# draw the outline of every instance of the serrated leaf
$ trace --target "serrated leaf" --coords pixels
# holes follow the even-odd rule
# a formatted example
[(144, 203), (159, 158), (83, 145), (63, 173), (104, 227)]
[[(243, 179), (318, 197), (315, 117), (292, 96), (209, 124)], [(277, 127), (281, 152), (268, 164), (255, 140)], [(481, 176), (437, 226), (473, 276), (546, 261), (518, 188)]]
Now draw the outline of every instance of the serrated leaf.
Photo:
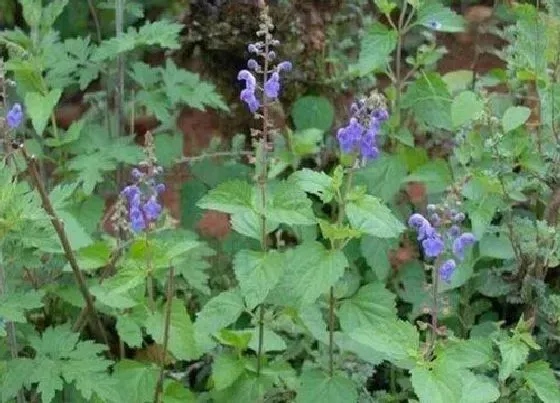
[(464, 91), (455, 97), (451, 106), (451, 115), (453, 126), (456, 128), (461, 126), (471, 121), (483, 111), (484, 105), (483, 101), (479, 100), (476, 95), (476, 94), (471, 91)]
[(414, 170), (410, 175), (406, 177), (405, 181), (410, 182), (421, 182), (426, 185), (428, 193), (442, 193), (452, 182), (452, 176), (448, 165), (446, 161), (440, 159), (436, 159), (428, 162)]
[(213, 333), (223, 328), (236, 321), (239, 316), (244, 310), (244, 304), (238, 289), (233, 289), (221, 293), (208, 301), (197, 315), (197, 319), (195, 325), (203, 329), (209, 333)]
[[(169, 330), (168, 350), (179, 360), (192, 360), (198, 358), (200, 354), (195, 338), (195, 334), (193, 326), (181, 299), (173, 299), (172, 303)], [(146, 322), (146, 330), (158, 344), (163, 344), (165, 320), (164, 313), (158, 311), (150, 315)]]
[(25, 104), (26, 112), (32, 120), (32, 124), (34, 129), (39, 136), (42, 136), (48, 121), (51, 117), (51, 115), (62, 94), (61, 89), (54, 89), (44, 96), (37, 92), (28, 92), (25, 97)]
[(158, 164), (166, 168), (172, 167), (183, 154), (183, 134), (177, 134), (173, 135), (169, 134), (159, 134), (154, 137), (155, 150)]
[(421, 367), (417, 367), (411, 370), (411, 380), (414, 391), (418, 397), (420, 403), (459, 403), (461, 396), (461, 379), (454, 373), (447, 374), (443, 371), (438, 369), (431, 370)]
[(491, 339), (470, 339), (468, 340), (462, 340), (451, 342), (446, 346), (438, 356), (438, 361), (443, 361), (448, 367), (467, 368), (473, 368), (485, 365), (491, 363), (494, 359), (492, 344)]
[(402, 186), (402, 180), (406, 177), (407, 171), (406, 162), (401, 156), (382, 154), (379, 159), (356, 172), (355, 175), (356, 183), (365, 184), (369, 194), (378, 197), (387, 202), (391, 202)]
[(300, 190), (288, 182), (282, 182), (271, 188), (271, 194), (266, 213), (267, 218), (272, 221), (292, 225), (310, 225), (316, 222), (311, 205), (311, 200), (308, 199), (304, 191)]
[(358, 402), (358, 395), (356, 385), (349, 379), (340, 375), (335, 375), (331, 377), (327, 374), (319, 370), (308, 370), (303, 373), (301, 377), (301, 385), (297, 392), (296, 403), (315, 403), (319, 402), (340, 403)]
[(506, 380), (509, 376), (527, 360), (529, 352), (529, 349), (523, 341), (517, 338), (512, 338), (498, 342), (498, 346), (502, 359), (501, 365), (499, 369), (499, 380), (502, 381)]
[(389, 57), (394, 50), (397, 44), (397, 33), (393, 30), (380, 23), (374, 23), (369, 28), (360, 42), (360, 52), (358, 62), (349, 67), (351, 73), (355, 73), (361, 77), (380, 70), (384, 71), (389, 61)]
[(32, 290), (24, 293), (9, 293), (5, 294), (0, 297), (0, 317), (4, 321), (9, 321), (22, 323), (26, 323), (25, 311), (36, 309), (43, 307), (42, 299), (44, 295), (43, 291)]
[(451, 113), (451, 98), (447, 86), (438, 73), (428, 73), (423, 75), (409, 86), (402, 100), (402, 107), (413, 109), (416, 120), (428, 127), (440, 129), (452, 130)]
[(240, 287), (241, 293), (245, 299), (249, 308), (252, 309), (264, 301), (269, 293), (277, 284), (283, 273), (285, 265), (285, 259), (284, 255), (277, 251), (273, 250), (267, 252), (263, 252), (246, 250), (241, 250), (236, 255), (233, 264), (233, 268)]
[(373, 283), (361, 287), (355, 295), (350, 298), (343, 301), (339, 310), (338, 315), (342, 331), (348, 333), (357, 328), (368, 325), (375, 326), (378, 319), (386, 319), (395, 317), (396, 314), (395, 295), (388, 291), (382, 283)]
[(507, 133), (519, 127), (525, 123), (528, 119), (531, 113), (530, 109), (526, 107), (516, 106), (512, 106), (507, 109), (504, 114), (502, 118), (502, 127), (505, 133)]
[(323, 131), (327, 131), (331, 128), (334, 118), (334, 109), (330, 101), (326, 97), (312, 96), (305, 96), (297, 99), (292, 107), (291, 114), (295, 126), (298, 131), (313, 128), (319, 129)]
[(394, 318), (395, 319), (378, 319), (374, 326), (369, 325), (354, 329), (349, 332), (349, 336), (357, 342), (369, 347), (380, 354), (385, 359), (402, 368), (411, 368), (418, 353), (419, 345), (419, 335), (415, 327), (411, 324)]
[(350, 201), (347, 205), (347, 216), (350, 223), (353, 228), (363, 233), (381, 238), (391, 238), (398, 237), (404, 229), (403, 225), (384, 204), (381, 203), (379, 199), (369, 195), (365, 195), (356, 200)]
[[(230, 218), (232, 229), (241, 234), (254, 239), (260, 242), (262, 235), (262, 218), (256, 213), (251, 211), (251, 212), (233, 214)], [(267, 220), (266, 225), (266, 232), (268, 234), (278, 229), (279, 223)]]
[(416, 23), (431, 29), (434, 29), (441, 32), (463, 32), (465, 26), (464, 19), (449, 8), (445, 7), (437, 0), (427, 0), (418, 8), (418, 15)]
[(298, 307), (313, 303), (320, 295), (327, 292), (330, 286), (334, 285), (343, 275), (348, 262), (344, 254), (339, 250), (329, 251), (321, 244), (317, 242), (307, 242), (285, 252), (286, 256), (284, 275), (270, 294), (270, 301), (279, 305)]
[(254, 209), (254, 188), (248, 183), (237, 179), (232, 181), (224, 182), (208, 192), (196, 205), (201, 208), (220, 211), (231, 214), (250, 212)]
[(159, 372), (159, 368), (154, 365), (146, 365), (136, 361), (128, 360), (121, 360), (114, 366), (114, 376), (118, 385), (118, 393), (122, 402), (137, 403), (145, 403), (152, 402)]
[(119, 336), (125, 343), (131, 347), (141, 347), (143, 338), (142, 337), (142, 329), (131, 316), (127, 315), (120, 315), (117, 319), (116, 325), (116, 329)]
[(223, 390), (230, 386), (242, 375), (245, 370), (245, 361), (238, 356), (228, 353), (222, 353), (215, 358), (212, 367), (212, 378), (215, 390)]
[(289, 181), (294, 183), (305, 192), (313, 194), (319, 197), (323, 203), (329, 203), (334, 196), (334, 187), (332, 178), (323, 172), (318, 172), (307, 168), (302, 169), (297, 171), (289, 177)]
[(365, 259), (369, 267), (375, 272), (376, 276), (379, 280), (384, 281), (388, 278), (391, 268), (391, 264), (389, 260), (389, 250), (398, 246), (398, 242), (396, 239), (378, 238), (370, 236), (364, 236), (360, 242), (360, 247), (362, 255)]
[(560, 401), (560, 385), (548, 363), (541, 360), (529, 364), (524, 368), (523, 373), (524, 378), (531, 389), (536, 393), (540, 400), (546, 403), (555, 403)]
[[(263, 335), (263, 352), (282, 351), (286, 350), (287, 346), (283, 338), (273, 331), (264, 326)], [(249, 330), (240, 331), (252, 335), (248, 344), (248, 348), (256, 352), (258, 351), (259, 337), (259, 329), (255, 327)]]
[(495, 381), (483, 375), (476, 375), (469, 371), (461, 371), (462, 385), (462, 395), (459, 403), (490, 403), (499, 399), (500, 395), (500, 391)]

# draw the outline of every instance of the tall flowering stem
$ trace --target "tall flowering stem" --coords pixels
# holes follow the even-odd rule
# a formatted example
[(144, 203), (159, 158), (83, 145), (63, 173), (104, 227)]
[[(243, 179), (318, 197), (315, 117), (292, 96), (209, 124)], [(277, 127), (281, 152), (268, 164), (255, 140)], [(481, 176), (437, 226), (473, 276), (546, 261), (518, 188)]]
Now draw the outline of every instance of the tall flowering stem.
[[(276, 54), (271, 48), (279, 45), (279, 41), (275, 40), (271, 32), (274, 26), (268, 12), (268, 7), (262, 5), (259, 28), (256, 35), (263, 39), (248, 45), (248, 51), (256, 56), (261, 62), (254, 59), (247, 60), (247, 69), (241, 70), (238, 74), (238, 80), (245, 82), (245, 87), (240, 94), (240, 100), (246, 103), (249, 110), (257, 118), (262, 120), (262, 129), (252, 129), (253, 143), (256, 149), (256, 182), (259, 189), (260, 207), (261, 212), (260, 216), (261, 234), (260, 238), (261, 247), (264, 252), (268, 252), (267, 207), (268, 151), (271, 146), (270, 138), (273, 133), (273, 125), (270, 120), (269, 111), (270, 105), (277, 100), (280, 90), (280, 73), (291, 70), (292, 66), (290, 62), (284, 61), (274, 65)], [(258, 308), (258, 330), (257, 367), (257, 376), (261, 373), (263, 355), (264, 333), (264, 321), (265, 307), (262, 303)], [(260, 83), (255, 74), (263, 76)]]
[[(475, 238), (473, 234), (468, 232), (461, 233), (460, 225), (466, 219), (464, 214), (449, 206), (450, 202), (440, 206), (431, 204), (427, 206), (428, 219), (424, 215), (417, 213), (412, 214), (408, 221), (409, 226), (417, 232), (417, 240), (420, 242), (425, 259), (433, 261), (431, 275), (432, 302), (431, 307), (431, 331), (426, 350), (426, 357), (431, 358), (434, 351), (439, 333), (438, 317), (439, 313), (439, 298), (440, 280), (450, 284), (458, 262), (464, 260), (466, 248), (475, 243)], [(455, 207), (459, 205), (456, 201)]]
[[(338, 130), (337, 137), (342, 155), (350, 156), (350, 166), (348, 170), (344, 189), (335, 196), (338, 204), (338, 210), (336, 220), (336, 227), (343, 228), (346, 214), (346, 202), (352, 187), (353, 174), (358, 167), (378, 158), (379, 150), (377, 143), (377, 135), (382, 123), (389, 118), (384, 97), (375, 91), (368, 97), (359, 99), (351, 105), (351, 112), (348, 125)], [(334, 342), (335, 320), (335, 308), (336, 300), (334, 294), (334, 287), (331, 286), (329, 292), (329, 376), (334, 376)], [(345, 239), (331, 240), (331, 249), (340, 250), (345, 247)]]
[(165, 185), (155, 180), (164, 170), (158, 165), (155, 153), (155, 148), (152, 134), (148, 131), (145, 136), (145, 143), (144, 148), (146, 159), (138, 166), (142, 169), (134, 168), (132, 174), (133, 183), (125, 187), (121, 192), (121, 196), (117, 207), (125, 213), (124, 219), (117, 218), (117, 230), (124, 230), (136, 234), (143, 233), (146, 247), (147, 283), (147, 290), (149, 306), (152, 312), (155, 308), (154, 287), (153, 282), (152, 251), (149, 237), (151, 230), (162, 214), (162, 207), (158, 199), (159, 195), (165, 190)]

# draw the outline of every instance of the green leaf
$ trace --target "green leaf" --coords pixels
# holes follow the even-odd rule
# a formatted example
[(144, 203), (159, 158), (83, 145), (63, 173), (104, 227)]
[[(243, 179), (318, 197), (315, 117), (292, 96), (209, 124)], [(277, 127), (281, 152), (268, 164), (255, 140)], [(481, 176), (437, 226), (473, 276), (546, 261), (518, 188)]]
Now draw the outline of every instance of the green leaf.
[(215, 390), (222, 390), (227, 388), (233, 384), (245, 371), (245, 361), (237, 356), (229, 353), (222, 353), (215, 358), (212, 367), (212, 378)]
[(332, 178), (323, 172), (318, 172), (307, 168), (302, 169), (297, 171), (289, 177), (289, 181), (294, 183), (305, 192), (313, 194), (319, 197), (323, 203), (329, 203), (334, 196), (334, 187)]
[[(233, 230), (243, 235), (256, 240), (260, 242), (262, 235), (262, 219), (256, 212), (247, 212), (245, 213), (238, 213), (231, 215), (230, 222)], [(279, 223), (267, 220), (266, 225), (266, 231), (268, 235), (279, 227)]]
[[(263, 353), (274, 351), (282, 351), (286, 350), (287, 346), (283, 338), (268, 328), (264, 327), (263, 336)], [(256, 327), (249, 330), (244, 330), (239, 332), (247, 333), (251, 335), (250, 342), (249, 340), (248, 348), (256, 352), (258, 351), (259, 335), (259, 329)]]
[(527, 360), (529, 352), (528, 346), (519, 338), (514, 337), (509, 339), (498, 342), (498, 346), (502, 358), (502, 362), (499, 369), (499, 380), (502, 381), (506, 380), (509, 376)]
[(291, 115), (295, 126), (298, 131), (313, 128), (319, 129), (323, 131), (326, 131), (330, 129), (333, 123), (334, 117), (334, 109), (331, 103), (327, 98), (318, 96), (305, 96), (297, 99), (293, 105), (291, 111)]
[[(20, 374), (23, 369), (29, 371), (19, 379), (19, 385), (15, 387), (16, 380), (10, 377), (5, 378), (2, 388), (2, 395), (4, 399), (16, 396), (17, 390), (23, 386), (29, 389), (31, 385), (37, 384), (37, 392), (41, 394), (41, 401), (47, 403), (51, 402), (57, 391), (61, 391), (65, 384), (71, 384), (75, 382), (78, 390), (88, 400), (93, 393), (105, 397), (117, 391), (111, 388), (112, 383), (106, 371), (111, 362), (99, 356), (107, 347), (90, 341), (79, 341), (80, 334), (72, 332), (68, 326), (60, 326), (55, 328), (49, 327), (41, 336), (31, 335), (29, 339), (30, 345), (35, 351), (35, 358), (32, 360), (24, 358), (17, 358), (8, 362), (8, 373)], [(91, 383), (90, 379), (96, 379), (95, 384)]]
[(271, 291), (269, 301), (282, 306), (291, 306), (298, 307), (313, 303), (321, 295), (329, 290), (342, 276), (346, 267), (348, 267), (348, 262), (344, 254), (339, 250), (329, 251), (321, 244), (317, 242), (307, 242), (285, 252), (286, 256), (284, 274), (275, 289)]
[(438, 361), (444, 362), (447, 366), (465, 369), (473, 368), (486, 365), (490, 363), (494, 360), (493, 347), (490, 339), (471, 339), (467, 340), (450, 341), (449, 343), (438, 356)]
[(117, 319), (116, 325), (116, 329), (119, 336), (125, 343), (131, 347), (141, 347), (143, 339), (142, 334), (142, 329), (131, 316), (127, 315), (120, 315)]
[(456, 373), (446, 373), (438, 368), (431, 370), (421, 367), (417, 367), (411, 370), (411, 380), (414, 391), (418, 397), (420, 403), (458, 403), (461, 396), (461, 380)]
[(158, 164), (166, 168), (172, 167), (183, 154), (183, 134), (177, 134), (173, 135), (169, 134), (159, 134), (154, 137), (155, 152)]
[(262, 376), (258, 377), (254, 374), (247, 372), (237, 379), (231, 387), (221, 391), (215, 391), (219, 393), (213, 393), (214, 401), (219, 402), (238, 403), (259, 402), (263, 401), (263, 398), (267, 391), (271, 389), (273, 386), (272, 380), (268, 377)]
[(528, 385), (537, 395), (542, 402), (547, 403), (555, 403), (560, 401), (560, 388), (559, 383), (550, 367), (550, 364), (541, 360), (529, 364), (524, 368), (523, 375)]
[(158, 366), (152, 365), (148, 365), (135, 361), (125, 359), (118, 362), (114, 368), (114, 377), (117, 382), (119, 394), (122, 402), (133, 403), (145, 403), (152, 402), (159, 372)]
[(199, 208), (214, 210), (232, 214), (249, 212), (253, 210), (254, 206), (254, 188), (249, 183), (238, 180), (234, 180), (220, 184), (216, 187), (208, 192), (197, 204)]
[(456, 128), (461, 126), (471, 121), (483, 112), (484, 105), (483, 101), (479, 100), (476, 95), (471, 91), (464, 91), (455, 97), (451, 106), (451, 115), (453, 126)]
[(297, 391), (296, 403), (315, 403), (319, 402), (338, 403), (358, 402), (358, 395), (356, 386), (352, 381), (345, 377), (337, 374), (331, 377), (323, 371), (315, 370), (308, 370), (303, 373), (301, 377), (301, 385)]
[(403, 225), (379, 199), (369, 195), (365, 195), (356, 200), (350, 201), (347, 205), (347, 217), (352, 227), (366, 234), (381, 238), (391, 238), (398, 237), (403, 230), (405, 229)]
[[(339, 226), (335, 223), (333, 223), (323, 220), (318, 220), (321, 231), (323, 237), (332, 241), (336, 241), (345, 240), (353, 238), (358, 238), (362, 235), (360, 231), (354, 229), (347, 226)], [(315, 239), (315, 237), (312, 238)]]
[(39, 136), (42, 136), (48, 121), (51, 117), (51, 115), (60, 98), (62, 93), (60, 89), (53, 89), (45, 96), (36, 92), (28, 92), (25, 97), (25, 102), (26, 112), (32, 120), (32, 124), (34, 129)]
[(413, 367), (419, 348), (419, 335), (416, 329), (412, 324), (396, 319), (378, 319), (374, 326), (368, 325), (350, 331), (349, 336), (355, 341), (368, 347), (382, 355), (384, 359), (390, 361), (396, 365), (405, 369)]
[(526, 107), (516, 106), (512, 106), (507, 109), (504, 114), (502, 118), (502, 127), (505, 133), (507, 133), (519, 127), (525, 123), (528, 119), (531, 113), (530, 109)]
[(264, 252), (245, 250), (241, 250), (236, 255), (233, 264), (234, 271), (240, 287), (242, 295), (245, 299), (249, 308), (252, 309), (264, 301), (269, 293), (276, 285), (283, 274), (285, 263), (284, 255), (274, 250), (268, 252)]
[(360, 42), (360, 52), (358, 62), (349, 67), (351, 73), (359, 75), (361, 77), (368, 75), (373, 72), (380, 71), (385, 71), (391, 54), (395, 49), (397, 42), (397, 33), (393, 30), (380, 23), (373, 23)]
[(196, 403), (197, 401), (195, 395), (180, 382), (172, 381), (167, 384), (164, 391), (163, 398), (163, 403)]
[(428, 73), (423, 75), (409, 86), (402, 100), (402, 107), (412, 109), (417, 121), (430, 128), (452, 130), (451, 111), (451, 97), (447, 86), (438, 73)]
[(488, 257), (500, 259), (511, 259), (515, 257), (514, 251), (510, 241), (504, 233), (499, 237), (492, 234), (488, 234), (481, 239), (479, 243), (480, 255), (482, 257)]
[(70, 213), (64, 210), (58, 211), (59, 218), (63, 221), (65, 231), (69, 239), (70, 244), (73, 250), (76, 250), (84, 248), (92, 244), (93, 240), (87, 232), (75, 217)]
[(375, 272), (376, 276), (379, 280), (384, 281), (389, 277), (391, 266), (389, 259), (389, 250), (398, 247), (398, 240), (396, 239), (378, 238), (370, 236), (364, 236), (361, 240), (360, 246), (362, 255), (366, 260), (369, 267)]
[(439, 26), (436, 30), (442, 32), (463, 32), (465, 27), (464, 19), (449, 8), (445, 7), (437, 0), (428, 0), (422, 4), (418, 10), (418, 14), (416, 23), (424, 26), (428, 28), (433, 29), (432, 25), (435, 21)]
[(378, 197), (387, 202), (391, 202), (400, 189), (402, 184), (402, 180), (406, 177), (407, 171), (406, 163), (401, 156), (395, 155), (382, 154), (379, 159), (356, 172), (355, 175), (356, 183), (367, 185), (368, 193), (374, 196)]
[[(200, 354), (195, 338), (194, 329), (182, 301), (178, 299), (174, 299), (172, 304), (169, 331), (168, 349), (178, 360), (192, 360), (198, 358)], [(158, 311), (150, 315), (146, 322), (146, 330), (158, 344), (163, 344), (165, 318), (163, 313)]]
[(36, 309), (43, 307), (42, 299), (44, 295), (43, 291), (32, 290), (24, 293), (9, 293), (5, 294), (0, 297), (0, 317), (4, 321), (8, 321), (22, 323), (26, 323), (25, 311)]
[(308, 225), (316, 223), (315, 217), (313, 213), (311, 200), (307, 199), (306, 193), (288, 182), (284, 181), (274, 186), (270, 186), (272, 194), (269, 201), (266, 213), (268, 219), (272, 221), (292, 225)]
[(365, 326), (375, 326), (378, 319), (385, 319), (394, 318), (396, 315), (395, 295), (388, 291), (382, 283), (373, 283), (361, 287), (356, 294), (349, 299), (344, 300), (341, 305), (338, 314), (341, 328), (343, 332), (350, 332), (354, 329)]
[(428, 193), (442, 193), (452, 182), (452, 178), (449, 166), (445, 160), (437, 159), (428, 162), (418, 168), (407, 177), (406, 177), (405, 181), (410, 182), (421, 182), (426, 185)]
[(208, 301), (197, 315), (196, 326), (210, 333), (218, 331), (236, 321), (239, 316), (244, 310), (244, 306), (243, 301), (238, 289), (232, 289), (221, 293)]
[(461, 371), (462, 385), (462, 395), (459, 403), (490, 403), (500, 399), (500, 391), (495, 381), (483, 375), (476, 375), (469, 371)]

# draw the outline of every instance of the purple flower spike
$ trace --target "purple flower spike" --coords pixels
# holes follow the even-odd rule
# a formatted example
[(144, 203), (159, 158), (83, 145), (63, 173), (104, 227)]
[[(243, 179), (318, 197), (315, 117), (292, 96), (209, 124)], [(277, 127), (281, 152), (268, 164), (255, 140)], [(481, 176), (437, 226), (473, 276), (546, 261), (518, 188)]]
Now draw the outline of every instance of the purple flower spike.
[(258, 47), (254, 44), (249, 44), (248, 47), (248, 51), (251, 53), (258, 53), (259, 51)]
[(452, 248), (455, 255), (459, 260), (464, 260), (464, 252), (466, 247), (472, 245), (476, 240), (472, 233), (464, 233), (454, 240)]
[(436, 233), (434, 233), (433, 236), (428, 237), (423, 240), (422, 243), (425, 255), (429, 257), (436, 257), (440, 255), (443, 251), (445, 246), (443, 241), (440, 236)]
[(439, 274), (441, 279), (447, 283), (450, 283), (451, 279), (452, 276), (456, 268), (456, 262), (452, 259), (448, 259), (450, 260), (445, 261), (439, 269)]
[(20, 126), (23, 121), (24, 116), (22, 108), (20, 104), (19, 103), (15, 103), (12, 108), (11, 108), (7, 114), (6, 119), (7, 124), (11, 129), (15, 129)]
[(131, 208), (129, 212), (129, 215), (131, 227), (134, 232), (139, 232), (145, 229), (146, 227), (146, 221), (142, 212), (139, 208), (135, 207), (137, 208)]

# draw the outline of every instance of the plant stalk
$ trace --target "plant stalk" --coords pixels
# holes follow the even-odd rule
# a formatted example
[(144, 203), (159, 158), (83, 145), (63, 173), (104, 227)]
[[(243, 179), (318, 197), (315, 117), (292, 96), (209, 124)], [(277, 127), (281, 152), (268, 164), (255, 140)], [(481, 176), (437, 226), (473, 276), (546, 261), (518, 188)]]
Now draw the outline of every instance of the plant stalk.
[(154, 403), (160, 403), (161, 394), (163, 391), (164, 374), (165, 370), (165, 364), (167, 353), (169, 337), (169, 333), (171, 316), (171, 311), (174, 293), (174, 269), (172, 266), (169, 270), (168, 285), (167, 289), (165, 317), (164, 329), (163, 344), (163, 350), (160, 362), (160, 371), (157, 385), (155, 390)]
[[(125, 83), (125, 57), (124, 53), (120, 53), (117, 58), (117, 87), (114, 100), (115, 105), (116, 123), (116, 128), (115, 132), (117, 138), (124, 134), (124, 109)], [(115, 17), (116, 37), (121, 36), (124, 30), (124, 20), (125, 0), (115, 0)], [(124, 180), (123, 167), (120, 163), (117, 172), (117, 189), (121, 189)]]
[(36, 166), (36, 161), (34, 157), (29, 155), (23, 144), (20, 147), (27, 164), (31, 177), (32, 181), (39, 193), (42, 203), (42, 207), (49, 216), (52, 224), (58, 236), (66, 258), (71, 266), (76, 282), (88, 309), (88, 317), (92, 329), (101, 340), (109, 347), (108, 339), (100, 319), (96, 311), (93, 298), (89, 291), (84, 277), (80, 269), (64, 228), (64, 224), (57, 215), (51, 202)]

